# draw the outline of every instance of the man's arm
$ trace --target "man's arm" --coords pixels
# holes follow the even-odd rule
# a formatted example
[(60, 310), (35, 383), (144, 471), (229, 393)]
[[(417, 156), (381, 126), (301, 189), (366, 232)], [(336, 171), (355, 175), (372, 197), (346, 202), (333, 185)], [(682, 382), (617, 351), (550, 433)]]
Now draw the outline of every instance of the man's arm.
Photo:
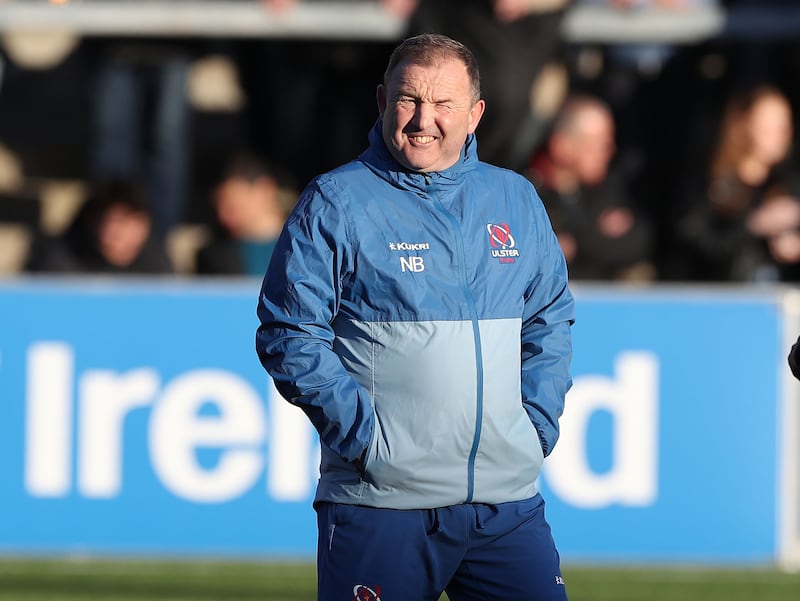
[(281, 234), (263, 283), (257, 311), (260, 322), (256, 335), (256, 350), (262, 364), (274, 381), (277, 389), (284, 398), (304, 411), (318, 432), (322, 442), (348, 462), (356, 462), (370, 443), (374, 416), (369, 396), (346, 371), (333, 349), (334, 334), (331, 324), (339, 309), (343, 283), (352, 268), (352, 255), (347, 239), (347, 218), (343, 211), (325, 198), (318, 188), (312, 186), (304, 192)]
[(793, 374), (800, 381), (800, 336), (797, 340), (792, 346), (788, 357), (788, 363)]
[(522, 402), (538, 432), (545, 457), (553, 450), (559, 435), (558, 421), (563, 412), (565, 395), (572, 385), (570, 370), (572, 351), (571, 327), (574, 320), (574, 300), (568, 287), (566, 264), (543, 208), (538, 215), (542, 222), (543, 233), (539, 241), (540, 245), (542, 265), (539, 273), (530, 286), (526, 296), (521, 338), (522, 366)]

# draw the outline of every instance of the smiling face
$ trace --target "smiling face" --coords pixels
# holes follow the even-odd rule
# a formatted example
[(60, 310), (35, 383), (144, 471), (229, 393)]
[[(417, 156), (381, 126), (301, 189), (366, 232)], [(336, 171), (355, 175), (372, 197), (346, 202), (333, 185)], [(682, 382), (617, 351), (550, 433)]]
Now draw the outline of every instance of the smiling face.
[(464, 63), (454, 58), (429, 65), (417, 64), (411, 61), (399, 63), (388, 77), (385, 84), (378, 87), (377, 100), (383, 123), (382, 136), (387, 147), (394, 158), (403, 166), (413, 171), (422, 172), (442, 171), (452, 166), (458, 161), (467, 136), (475, 131), (484, 111), (485, 104), (483, 100), (476, 100), (473, 86)]

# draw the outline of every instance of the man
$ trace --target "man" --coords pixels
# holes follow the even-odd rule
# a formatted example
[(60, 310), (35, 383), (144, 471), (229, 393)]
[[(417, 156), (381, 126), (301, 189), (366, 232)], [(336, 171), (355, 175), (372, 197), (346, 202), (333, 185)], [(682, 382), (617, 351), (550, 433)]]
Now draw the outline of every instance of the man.
[(596, 97), (581, 94), (568, 97), (556, 116), (546, 143), (533, 157), (528, 174), (536, 186), (547, 209), (567, 261), (572, 279), (615, 280), (651, 280), (656, 276), (651, 256), (653, 232), (649, 222), (628, 197), (627, 186), (621, 172), (613, 168), (612, 162), (615, 152), (615, 123), (610, 108)]
[(479, 162), (474, 134), (484, 110), (476, 62), (467, 48), (445, 36), (427, 34), (407, 39), (394, 50), (377, 94), (380, 117), (370, 134), (370, 147), (356, 160), (315, 179), (302, 194), (279, 239), (262, 287), (256, 345), (260, 360), (283, 396), (306, 412), (322, 440), (321, 474), (314, 504), (318, 517), (318, 599), (436, 600), (445, 589), (451, 601), (566, 600), (557, 553), (535, 484), (544, 458), (554, 447), (566, 392), (570, 386), (571, 328), (575, 311), (563, 256), (535, 189), (523, 176)]

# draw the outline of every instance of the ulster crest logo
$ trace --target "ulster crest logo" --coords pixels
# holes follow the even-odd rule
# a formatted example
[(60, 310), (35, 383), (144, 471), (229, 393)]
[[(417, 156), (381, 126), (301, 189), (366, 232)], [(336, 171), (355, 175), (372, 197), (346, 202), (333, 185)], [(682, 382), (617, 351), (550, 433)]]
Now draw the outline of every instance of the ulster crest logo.
[(490, 223), (486, 225), (491, 249), (491, 255), (502, 263), (511, 263), (515, 262), (515, 258), (520, 256), (519, 250), (516, 247), (516, 243), (512, 235), (508, 224), (494, 224)]
[(381, 601), (380, 596), (380, 588), (378, 587), (373, 588), (361, 584), (354, 586), (353, 592), (354, 596), (353, 601)]

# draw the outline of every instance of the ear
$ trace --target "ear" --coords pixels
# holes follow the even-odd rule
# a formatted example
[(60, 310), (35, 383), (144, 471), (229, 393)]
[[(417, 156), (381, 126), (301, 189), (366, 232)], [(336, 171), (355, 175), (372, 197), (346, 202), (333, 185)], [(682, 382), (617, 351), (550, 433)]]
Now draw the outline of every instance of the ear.
[(470, 111), (469, 119), (468, 134), (474, 133), (476, 129), (485, 110), (485, 102), (483, 99), (479, 99), (473, 106)]
[(379, 113), (382, 116), (386, 110), (387, 104), (386, 90), (383, 84), (379, 84), (377, 88), (376, 94), (377, 102)]

